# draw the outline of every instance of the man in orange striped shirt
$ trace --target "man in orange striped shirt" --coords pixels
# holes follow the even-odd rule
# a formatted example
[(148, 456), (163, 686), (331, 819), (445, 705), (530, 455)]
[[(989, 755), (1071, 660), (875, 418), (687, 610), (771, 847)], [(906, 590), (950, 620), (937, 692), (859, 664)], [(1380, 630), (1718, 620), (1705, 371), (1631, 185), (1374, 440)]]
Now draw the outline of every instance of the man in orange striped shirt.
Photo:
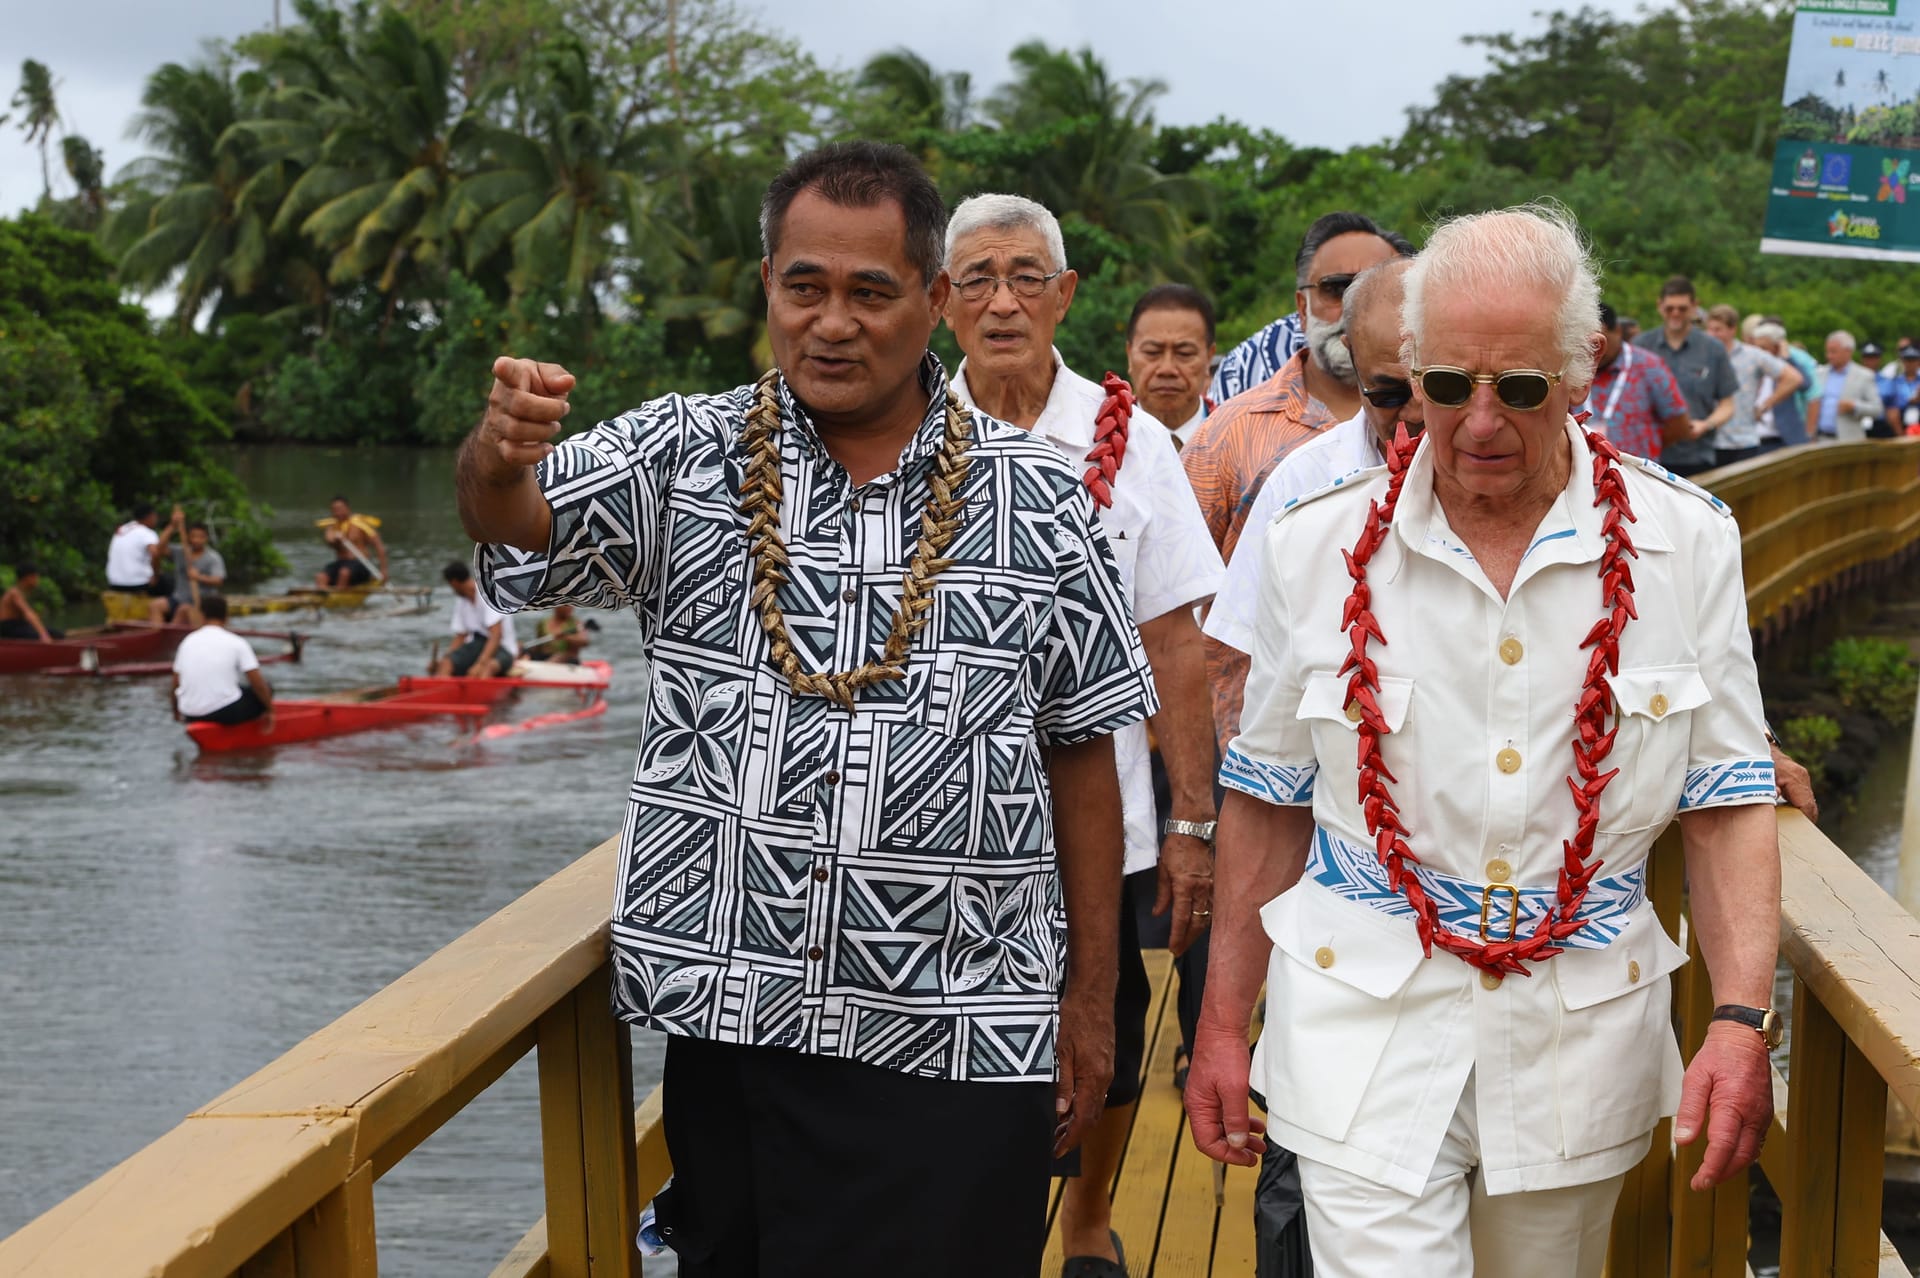
[[(1227, 401), (1202, 423), (1181, 458), (1223, 560), (1230, 560), (1255, 497), (1270, 471), (1293, 447), (1359, 412), (1360, 399), (1351, 357), (1344, 344), (1344, 292), (1358, 274), (1381, 261), (1414, 254), (1410, 242), (1358, 213), (1336, 212), (1322, 216), (1308, 230), (1296, 259), (1296, 304), (1308, 335), (1308, 345), (1267, 381)], [(1208, 637), (1206, 644), (1216, 732), (1222, 750), (1237, 733), (1248, 658)]]

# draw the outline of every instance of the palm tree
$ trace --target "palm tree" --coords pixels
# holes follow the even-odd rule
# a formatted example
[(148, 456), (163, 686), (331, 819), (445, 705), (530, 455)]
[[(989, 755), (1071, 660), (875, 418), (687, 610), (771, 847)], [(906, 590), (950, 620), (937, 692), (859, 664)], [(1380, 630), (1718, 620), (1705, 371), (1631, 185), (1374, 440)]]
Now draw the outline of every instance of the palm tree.
[(28, 59), (22, 62), (20, 86), (11, 99), (11, 106), (25, 113), (19, 125), (30, 145), (38, 145), (43, 174), (43, 197), (51, 197), (48, 143), (60, 119), (55, 93), (55, 86), (48, 68), (36, 60)]
[(459, 96), (445, 47), (424, 35), (407, 16), (394, 9), (340, 11), (310, 0), (295, 4), (304, 25), (273, 41), (264, 62), (275, 83), (258, 118), (241, 123), (235, 132), (299, 171), (280, 200), (272, 230), (300, 232), (328, 255), (327, 278), (336, 285), (369, 280), (388, 298), (388, 319), (398, 298), (439, 273), (451, 237), (452, 195), (459, 176), (458, 157), (476, 122)]
[(672, 140), (657, 128), (624, 129), (583, 42), (565, 34), (541, 47), (527, 83), (516, 90), (527, 121), (521, 132), (488, 125), (475, 128), (482, 165), (459, 186), (457, 227), (465, 236), (465, 264), (470, 275), (504, 252), (511, 258), (511, 289), (518, 296), (543, 283), (559, 284), (577, 300), (593, 304), (593, 289), (607, 280), (617, 254), (658, 261), (688, 243), (671, 210), (660, 207), (667, 184), (648, 180), (655, 170), (674, 167)]
[(105, 164), (104, 156), (79, 134), (69, 134), (62, 138), (62, 156), (65, 169), (77, 189), (73, 204), (73, 222), (83, 229), (92, 230), (98, 227), (106, 209)]
[(220, 51), (194, 67), (166, 63), (148, 79), (132, 132), (158, 152), (127, 165), (119, 179), (132, 187), (126, 202), (109, 216), (101, 234), (109, 250), (118, 255), (121, 282), (148, 290), (175, 281), (175, 315), (182, 328), (190, 327), (206, 302), (249, 296), (266, 282), (269, 272), (285, 270), (291, 293), (314, 303), (313, 280), (301, 279), (298, 260), (268, 249), (273, 206), (285, 185), (282, 167), (258, 164), (242, 136), (230, 135), (234, 125), (248, 110), (229, 55)]
[(873, 56), (860, 71), (856, 86), (875, 96), (887, 108), (896, 124), (946, 133), (964, 132), (976, 122), (970, 74), (963, 72), (938, 73), (924, 57), (903, 47)]
[(1014, 180), (1031, 196), (1064, 215), (1075, 216), (1110, 233), (1137, 261), (1182, 267), (1192, 235), (1189, 215), (1205, 207), (1206, 189), (1191, 177), (1162, 175), (1153, 165), (1155, 131), (1151, 104), (1166, 91), (1161, 81), (1115, 81), (1089, 48), (1075, 53), (1056, 51), (1035, 40), (1017, 47), (1010, 56), (1018, 77), (991, 96), (986, 111), (1008, 138)]

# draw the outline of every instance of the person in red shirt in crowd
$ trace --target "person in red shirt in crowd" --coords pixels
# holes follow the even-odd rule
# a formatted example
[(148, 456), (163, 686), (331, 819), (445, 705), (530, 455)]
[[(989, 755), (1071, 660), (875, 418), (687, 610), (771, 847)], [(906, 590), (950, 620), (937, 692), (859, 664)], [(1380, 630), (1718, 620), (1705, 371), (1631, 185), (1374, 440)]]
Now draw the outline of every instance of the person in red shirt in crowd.
[(1666, 362), (1625, 342), (1621, 323), (1612, 307), (1604, 302), (1599, 307), (1604, 344), (1585, 406), (1593, 415), (1588, 426), (1603, 433), (1620, 450), (1658, 461), (1663, 443), (1691, 439), (1693, 433), (1685, 402)]

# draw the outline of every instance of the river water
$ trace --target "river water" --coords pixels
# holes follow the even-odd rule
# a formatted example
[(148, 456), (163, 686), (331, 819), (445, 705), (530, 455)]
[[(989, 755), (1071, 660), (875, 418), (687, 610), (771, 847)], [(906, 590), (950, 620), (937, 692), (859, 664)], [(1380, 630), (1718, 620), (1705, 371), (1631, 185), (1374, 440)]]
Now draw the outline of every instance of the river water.
[[(165, 681), (0, 678), (0, 810), (11, 829), (0, 867), (0, 1237), (11, 1232), (165, 1132), (187, 1113), (279, 1055), (618, 830), (637, 732), (638, 633), (629, 615), (603, 614), (592, 654), (612, 660), (616, 671), (608, 714), (582, 723), (462, 750), (452, 723), (403, 728), (250, 755), (199, 757), (168, 713)], [(451, 596), (438, 576), (445, 562), (469, 552), (452, 507), (449, 452), (251, 448), (232, 459), (250, 491), (276, 509), (272, 528), (293, 572), (265, 590), (305, 582), (330, 557), (313, 526), (336, 491), (383, 520), (395, 583), (437, 586), (429, 611), (405, 615), (273, 615), (236, 621), (240, 627), (311, 632), (303, 663), (265, 667), (281, 695), (304, 696), (423, 672), (430, 644), (446, 635)], [(376, 1186), (382, 1272), (400, 1277), (486, 1272), (543, 1212), (534, 1065), (530, 1057)], [(642, 1096), (659, 1080), (660, 1038), (635, 1036), (636, 1091)]]
[[(364, 999), (619, 829), (637, 730), (638, 634), (629, 616), (604, 614), (593, 652), (617, 667), (608, 714), (580, 724), (464, 749), (452, 724), (417, 726), (243, 756), (199, 758), (168, 713), (163, 680), (0, 679), (0, 804), (12, 836), (0, 869), (0, 1236), (8, 1234), (162, 1134), (188, 1113)], [(238, 450), (231, 461), (251, 492), (276, 509), (271, 524), (293, 572), (262, 589), (305, 583), (329, 556), (313, 526), (336, 491), (382, 519), (395, 583), (438, 587), (427, 612), (261, 616), (236, 625), (311, 633), (303, 663), (266, 668), (281, 695), (305, 696), (423, 671), (430, 644), (445, 637), (450, 600), (439, 569), (470, 550), (452, 509), (449, 453), (392, 449), (322, 450), (275, 447)], [(543, 1212), (535, 1067), (529, 1057), (376, 1185), (382, 1272), (397, 1278), (487, 1271)], [(1829, 812), (1822, 825), (1886, 887), (1895, 881), (1906, 761), (1904, 747), (1881, 759), (1848, 812)], [(635, 1091), (642, 1096), (659, 1080), (661, 1038), (635, 1035)], [(652, 1276), (674, 1272), (668, 1257), (647, 1266)]]

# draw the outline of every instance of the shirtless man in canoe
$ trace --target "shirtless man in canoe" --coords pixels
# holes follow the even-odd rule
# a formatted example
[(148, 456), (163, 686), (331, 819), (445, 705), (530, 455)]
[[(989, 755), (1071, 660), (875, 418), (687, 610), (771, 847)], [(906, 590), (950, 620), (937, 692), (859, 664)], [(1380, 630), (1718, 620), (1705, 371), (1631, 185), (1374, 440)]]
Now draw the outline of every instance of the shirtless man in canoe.
[(386, 548), (378, 532), (380, 521), (377, 517), (355, 513), (344, 496), (337, 496), (330, 502), (330, 517), (318, 521), (324, 539), (335, 552), (336, 558), (314, 577), (316, 586), (330, 590), (340, 590), (365, 586), (374, 579), (374, 562), (377, 557), (379, 582), (384, 583), (388, 580), (388, 560)]
[(0, 639), (20, 639), (47, 642), (64, 636), (64, 632), (47, 626), (30, 603), (29, 597), (39, 583), (40, 577), (37, 565), (26, 562), (15, 565), (15, 584), (0, 596)]

